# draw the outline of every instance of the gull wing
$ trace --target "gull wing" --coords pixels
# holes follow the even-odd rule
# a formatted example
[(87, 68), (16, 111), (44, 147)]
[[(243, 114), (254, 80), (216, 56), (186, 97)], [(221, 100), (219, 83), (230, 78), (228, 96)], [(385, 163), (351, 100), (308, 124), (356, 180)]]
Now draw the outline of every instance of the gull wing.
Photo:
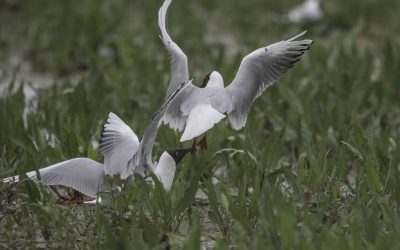
[(158, 15), (158, 23), (161, 33), (160, 37), (164, 45), (167, 49), (169, 54), (170, 60), (170, 65), (171, 77), (169, 85), (167, 91), (166, 97), (170, 96), (180, 84), (186, 81), (189, 77), (187, 60), (187, 56), (185, 54), (177, 44), (172, 40), (167, 31), (166, 24), (166, 17), (167, 13), (171, 0), (166, 0), (163, 4), (159, 10)]
[(104, 157), (105, 174), (110, 176), (119, 175), (120, 179), (125, 179), (133, 173), (137, 165), (139, 158), (137, 154), (139, 151), (139, 142), (138, 138), (128, 125), (125, 124), (118, 116), (111, 112), (110, 112), (107, 120), (103, 127), (100, 140), (100, 150)]
[[(187, 59), (187, 57), (178, 45), (172, 40), (167, 31), (166, 24), (166, 19), (168, 8), (172, 1), (170, 0), (165, 0), (158, 13), (158, 23), (161, 33), (160, 37), (164, 45), (168, 51), (170, 62), (170, 69), (171, 75), (169, 85), (166, 93), (166, 97), (170, 96), (177, 88), (180, 84), (188, 80), (189, 78)], [(185, 119), (180, 109), (181, 105), (194, 89), (198, 88), (190, 83), (185, 89), (182, 94), (177, 97), (171, 104), (165, 113), (163, 120), (164, 123), (169, 125), (169, 127), (175, 130), (182, 131), (185, 125)]]
[(145, 130), (143, 137), (140, 144), (140, 159), (139, 166), (144, 166), (148, 167), (153, 168), (152, 155), (152, 151), (155, 140), (157, 133), (158, 127), (160, 123), (162, 118), (166, 112), (170, 105), (184, 90), (188, 85), (190, 85), (192, 80), (187, 80), (179, 85), (166, 99), (160, 108), (153, 116)]
[(290, 68), (297, 62), (306, 49), (308, 50), (313, 41), (308, 39), (299, 41), (295, 40), (306, 33), (305, 31), (287, 40), (281, 41), (256, 50), (244, 57), (237, 73), (233, 81), (226, 89), (231, 96), (232, 100), (233, 109), (228, 115), (229, 120), (233, 128), (237, 130), (245, 126), (248, 113), (253, 102), (257, 98), (265, 91), (265, 89), (273, 84)]
[[(90, 197), (96, 197), (98, 192), (102, 190), (105, 174), (103, 164), (97, 162), (87, 158), (75, 158), (56, 164), (38, 170), (40, 178), (37, 175), (37, 171), (32, 171), (25, 174), (35, 182), (40, 182), (46, 185), (63, 185), (74, 189)], [(19, 182), (18, 176), (4, 178), (2, 182), (9, 183), (15, 183)]]

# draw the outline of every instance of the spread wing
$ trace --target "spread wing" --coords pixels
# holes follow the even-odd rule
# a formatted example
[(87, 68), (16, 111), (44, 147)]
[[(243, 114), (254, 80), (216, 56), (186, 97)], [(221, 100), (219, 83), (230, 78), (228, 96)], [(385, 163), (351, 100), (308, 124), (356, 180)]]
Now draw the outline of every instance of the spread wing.
[[(90, 197), (96, 197), (97, 193), (102, 190), (105, 175), (103, 165), (97, 162), (87, 158), (77, 158), (69, 160), (40, 169), (39, 168), (40, 179), (37, 175), (37, 171), (32, 171), (25, 174), (35, 182), (40, 182), (46, 185), (63, 185), (74, 189)], [(15, 183), (19, 182), (18, 176), (4, 178), (2, 182)]]
[(130, 127), (125, 124), (118, 116), (111, 112), (110, 112), (107, 120), (103, 127), (100, 140), (100, 150), (104, 157), (105, 174), (110, 176), (119, 175), (121, 179), (125, 179), (133, 173), (137, 165), (139, 158), (137, 154), (139, 151), (139, 140)]
[(263, 93), (267, 87), (273, 84), (290, 68), (297, 62), (306, 49), (308, 50), (313, 41), (308, 39), (299, 41), (295, 40), (307, 32), (305, 31), (287, 40), (281, 41), (256, 50), (244, 57), (237, 73), (231, 84), (226, 88), (232, 99), (233, 109), (228, 115), (231, 124), (234, 129), (240, 129), (245, 125), (248, 113), (253, 101)]
[(152, 156), (152, 151), (155, 140), (157, 133), (158, 127), (162, 118), (166, 112), (171, 103), (178, 97), (189, 84), (191, 84), (191, 80), (187, 80), (180, 84), (166, 99), (160, 108), (153, 116), (145, 130), (143, 137), (140, 144), (141, 157), (140, 158), (139, 166), (153, 167)]
[(171, 79), (168, 87), (166, 97), (170, 96), (177, 88), (180, 84), (188, 80), (189, 78), (187, 59), (187, 57), (178, 45), (172, 40), (167, 31), (166, 24), (166, 17), (169, 6), (172, 0), (166, 0), (163, 4), (159, 10), (158, 15), (158, 23), (161, 33), (160, 37), (169, 54), (170, 62)]
[[(158, 13), (158, 23), (161, 33), (160, 37), (164, 45), (168, 51), (170, 62), (170, 80), (168, 88), (167, 87), (166, 97), (170, 96), (177, 88), (180, 84), (188, 80), (189, 78), (187, 59), (187, 57), (178, 45), (172, 40), (167, 31), (166, 24), (166, 19), (168, 8), (172, 0), (165, 0)], [(177, 97), (167, 110), (163, 119), (164, 123), (169, 125), (173, 129), (180, 131), (182, 131), (185, 125), (185, 119), (182, 114), (180, 110), (181, 105), (189, 95), (196, 87), (190, 83), (188, 87), (186, 87), (182, 94)]]

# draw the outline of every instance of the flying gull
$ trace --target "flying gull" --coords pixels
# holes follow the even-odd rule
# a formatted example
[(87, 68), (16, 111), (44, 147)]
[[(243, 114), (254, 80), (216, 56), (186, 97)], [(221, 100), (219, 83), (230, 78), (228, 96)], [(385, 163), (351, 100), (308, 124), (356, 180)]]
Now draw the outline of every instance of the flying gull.
[[(300, 56), (309, 48), (313, 41), (308, 39), (304, 40), (297, 40), (306, 33), (305, 31), (293, 37), (258, 49), (243, 58), (237, 73), (232, 82), (225, 87), (223, 77), (216, 70), (209, 73), (200, 87), (191, 84), (173, 101), (163, 117), (163, 122), (178, 131), (183, 131), (180, 141), (187, 141), (203, 134), (226, 116), (234, 129), (238, 130), (244, 127), (252, 104), (267, 88), (272, 85), (290, 68), (298, 61)], [(165, 0), (158, 13), (158, 22), (161, 33), (160, 37), (169, 54), (171, 76), (166, 96), (170, 95), (179, 83), (189, 78), (187, 57), (178, 45), (172, 40), (167, 31), (166, 24), (166, 17), (168, 8), (172, 0)], [(202, 147), (207, 146), (204, 136), (201, 142)]]

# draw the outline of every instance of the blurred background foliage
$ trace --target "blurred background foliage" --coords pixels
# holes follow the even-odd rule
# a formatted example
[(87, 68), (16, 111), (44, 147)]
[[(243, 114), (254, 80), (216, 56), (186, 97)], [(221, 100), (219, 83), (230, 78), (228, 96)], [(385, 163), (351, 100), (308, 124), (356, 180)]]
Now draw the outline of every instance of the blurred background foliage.
[[(6, 248), (73, 248), (146, 249), (215, 247), (219, 249), (235, 248), (290, 249), (399, 249), (400, 153), (400, 91), (399, 84), (400, 22), (397, 16), (400, 10), (400, 0), (342, 0), (322, 2), (324, 16), (319, 21), (307, 23), (277, 22), (277, 17), (302, 1), (218, 0), (192, 1), (174, 0), (169, 11), (169, 30), (172, 37), (188, 55), (190, 72), (199, 84), (206, 73), (216, 68), (223, 74), (227, 84), (234, 76), (242, 57), (257, 48), (287, 38), (307, 28), (307, 37), (316, 40), (311, 49), (275, 86), (268, 89), (253, 105), (246, 127), (235, 132), (226, 121), (219, 124), (208, 133), (209, 149), (185, 160), (179, 168), (172, 191), (168, 194), (157, 184), (154, 188), (140, 178), (120, 193), (111, 188), (103, 195), (106, 204), (95, 209), (76, 205), (60, 205), (48, 189), (26, 181), (16, 189), (0, 183), (0, 246)], [(88, 157), (102, 162), (97, 146), (101, 125), (109, 111), (116, 112), (140, 137), (153, 113), (163, 100), (169, 79), (168, 56), (158, 37), (157, 12), (163, 1), (99, 1), (1, 0), (0, 5), (0, 172), (2, 177), (18, 174), (74, 157)], [(154, 152), (156, 159), (165, 148), (180, 146), (177, 133), (161, 125)], [(206, 194), (205, 200), (193, 199), (198, 188)], [(221, 180), (217, 185), (210, 180), (213, 174)], [(30, 101), (28, 89), (33, 89), (34, 99)]]

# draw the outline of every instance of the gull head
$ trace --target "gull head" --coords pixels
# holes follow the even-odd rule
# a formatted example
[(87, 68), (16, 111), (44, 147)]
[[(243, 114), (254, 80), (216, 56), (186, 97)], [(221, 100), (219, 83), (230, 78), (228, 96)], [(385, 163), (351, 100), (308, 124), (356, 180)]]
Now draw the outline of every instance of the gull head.
[(224, 83), (222, 75), (218, 72), (216, 71), (212, 71), (206, 75), (200, 88), (210, 87), (219, 88), (224, 88)]
[(192, 153), (193, 149), (191, 148), (188, 148), (184, 149), (172, 149), (166, 150), (168, 154), (172, 157), (175, 162), (175, 164), (177, 164), (183, 159), (186, 154), (190, 152)]

